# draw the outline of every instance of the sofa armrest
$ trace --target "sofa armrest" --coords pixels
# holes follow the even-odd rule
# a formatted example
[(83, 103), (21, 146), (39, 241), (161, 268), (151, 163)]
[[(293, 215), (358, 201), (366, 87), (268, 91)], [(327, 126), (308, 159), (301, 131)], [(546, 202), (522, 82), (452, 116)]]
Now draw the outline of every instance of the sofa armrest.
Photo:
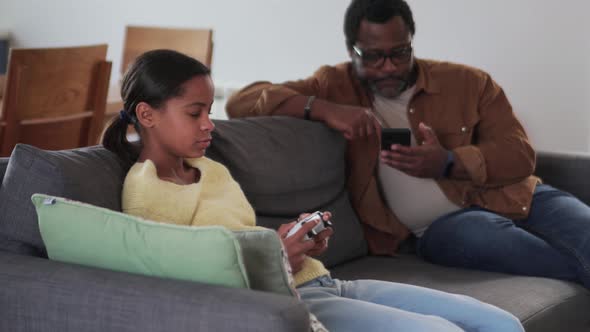
[(590, 154), (586, 153), (582, 153), (544, 152), (537, 152), (537, 161), (535, 173), (538, 176), (546, 183), (565, 191), (571, 193), (587, 204), (590, 204)]
[(40, 258), (0, 252), (0, 331), (191, 331), (309, 331), (308, 313), (304, 305), (295, 298), (245, 289), (236, 289), (197, 283), (163, 279), (67, 264)]

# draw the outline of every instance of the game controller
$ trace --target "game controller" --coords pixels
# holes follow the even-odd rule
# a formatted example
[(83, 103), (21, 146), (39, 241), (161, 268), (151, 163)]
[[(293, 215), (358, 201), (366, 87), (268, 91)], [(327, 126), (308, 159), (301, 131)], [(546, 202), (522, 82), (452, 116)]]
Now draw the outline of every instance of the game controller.
[(303, 225), (312, 221), (319, 220), (321, 221), (306, 234), (304, 236), (304, 240), (308, 240), (314, 237), (327, 227), (331, 227), (332, 223), (323, 219), (323, 212), (317, 211), (312, 213), (306, 217), (298, 221), (290, 230), (285, 237), (287, 238), (291, 236), (297, 232)]

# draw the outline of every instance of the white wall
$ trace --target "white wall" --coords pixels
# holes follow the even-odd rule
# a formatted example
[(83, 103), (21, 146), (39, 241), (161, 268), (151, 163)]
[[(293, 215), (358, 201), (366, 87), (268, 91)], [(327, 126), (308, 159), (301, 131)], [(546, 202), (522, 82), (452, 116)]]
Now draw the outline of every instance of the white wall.
[[(124, 28), (128, 24), (182, 27), (210, 27), (214, 29), (213, 73), (216, 84), (225, 87), (236, 87), (255, 80), (265, 79), (279, 82), (309, 76), (319, 65), (336, 63), (347, 59), (342, 28), (342, 18), (349, 0), (169, 0), (165, 1), (131, 0), (51, 0), (0, 0), (0, 30), (10, 31), (17, 47), (42, 47), (105, 42), (109, 44), (108, 56), (113, 62), (113, 82), (119, 78)], [(590, 10), (590, 2), (585, 0), (498, 0), (494, 1), (460, 0), (410, 0), (417, 24), (415, 43), (417, 56), (465, 63), (485, 69), (503, 86), (537, 148), (546, 150), (590, 151), (590, 37), (590, 23), (585, 23), (585, 16)]]

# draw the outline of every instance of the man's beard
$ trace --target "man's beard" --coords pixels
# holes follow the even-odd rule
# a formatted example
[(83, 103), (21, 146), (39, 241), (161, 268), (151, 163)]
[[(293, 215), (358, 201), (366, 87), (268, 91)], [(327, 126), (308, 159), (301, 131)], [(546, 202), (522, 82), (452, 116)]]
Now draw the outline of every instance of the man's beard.
[[(366, 83), (373, 93), (388, 98), (392, 98), (392, 99), (397, 97), (410, 86), (410, 81), (409, 77), (402, 77), (391, 75), (371, 80), (366, 80)], [(389, 79), (398, 83), (395, 88), (391, 87), (387, 88), (380, 88), (378, 84)]]

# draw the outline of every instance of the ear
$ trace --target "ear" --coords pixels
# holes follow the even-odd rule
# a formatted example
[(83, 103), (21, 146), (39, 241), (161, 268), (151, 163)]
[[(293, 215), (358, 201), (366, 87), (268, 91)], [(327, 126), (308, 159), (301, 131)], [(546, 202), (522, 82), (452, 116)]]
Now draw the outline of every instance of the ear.
[(137, 104), (135, 111), (136, 117), (143, 128), (150, 128), (154, 126), (156, 121), (155, 116), (154, 116), (156, 111), (148, 104), (144, 102), (141, 102)]

